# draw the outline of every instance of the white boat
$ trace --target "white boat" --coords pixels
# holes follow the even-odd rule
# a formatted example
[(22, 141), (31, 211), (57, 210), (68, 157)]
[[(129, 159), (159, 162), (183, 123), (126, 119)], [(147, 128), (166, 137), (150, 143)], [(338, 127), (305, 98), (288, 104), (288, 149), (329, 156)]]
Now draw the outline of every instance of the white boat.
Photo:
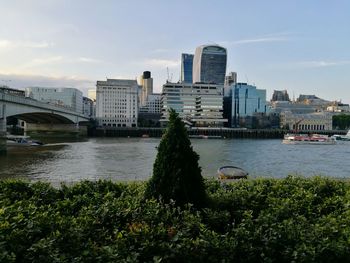
[(22, 147), (35, 146), (39, 146), (43, 145), (43, 143), (39, 141), (30, 139), (30, 137), (28, 136), (10, 135), (7, 135), (6, 138), (7, 147)]
[(336, 140), (332, 137), (326, 136), (328, 135), (312, 134), (310, 135), (306, 134), (286, 134), (282, 142), (284, 144), (302, 144), (321, 145), (332, 145), (336, 143)]
[(350, 141), (350, 130), (349, 130), (346, 135), (334, 135), (331, 137), (335, 139), (333, 140), (340, 141)]

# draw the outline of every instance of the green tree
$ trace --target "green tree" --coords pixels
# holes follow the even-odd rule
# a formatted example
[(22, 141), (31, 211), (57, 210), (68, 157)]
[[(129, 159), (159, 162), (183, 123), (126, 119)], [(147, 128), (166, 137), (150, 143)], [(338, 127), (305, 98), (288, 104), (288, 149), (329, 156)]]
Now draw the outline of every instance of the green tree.
[(204, 206), (207, 199), (203, 178), (201, 175), (201, 169), (198, 164), (199, 156), (192, 148), (185, 126), (175, 111), (172, 108), (169, 112), (169, 122), (166, 130), (160, 142), (155, 162), (153, 168), (153, 175), (147, 184), (145, 195), (146, 199), (153, 197), (168, 202), (172, 199), (179, 205), (183, 205), (187, 203), (191, 203), (198, 207)]
[(350, 115), (342, 114), (338, 115), (334, 115), (333, 118), (333, 128), (340, 129), (348, 129), (350, 126)]

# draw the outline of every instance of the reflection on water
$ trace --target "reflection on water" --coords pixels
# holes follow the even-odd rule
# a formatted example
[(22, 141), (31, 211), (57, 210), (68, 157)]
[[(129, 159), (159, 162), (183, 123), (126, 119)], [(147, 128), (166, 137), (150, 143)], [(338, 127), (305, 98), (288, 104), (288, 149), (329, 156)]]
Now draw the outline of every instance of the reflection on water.
[[(34, 181), (41, 180), (50, 182), (57, 186), (62, 182), (70, 183), (86, 179), (90, 180), (107, 179), (124, 181), (133, 180), (145, 180), (151, 176), (153, 163), (156, 155), (156, 148), (160, 139), (148, 138), (93, 138), (80, 141), (67, 142), (52, 140), (44, 146), (34, 148), (10, 150), (7, 156), (0, 156), (0, 178), (19, 178)], [(325, 175), (344, 178), (350, 176), (350, 144), (326, 145), (283, 145), (280, 140), (252, 140), (246, 139), (216, 140), (194, 139), (191, 143), (200, 156), (200, 164), (204, 176), (209, 177), (216, 176), (216, 171), (220, 166), (229, 165), (239, 166), (249, 172), (250, 176), (283, 177), (289, 174), (301, 174), (306, 176), (319, 175)]]

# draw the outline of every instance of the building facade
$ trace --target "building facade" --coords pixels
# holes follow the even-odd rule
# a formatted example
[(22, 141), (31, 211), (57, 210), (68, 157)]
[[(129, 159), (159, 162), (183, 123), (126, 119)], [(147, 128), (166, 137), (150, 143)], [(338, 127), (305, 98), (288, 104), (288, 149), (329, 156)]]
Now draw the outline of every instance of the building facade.
[(88, 89), (88, 98), (94, 101), (96, 101), (96, 89)]
[(266, 98), (266, 90), (258, 89), (254, 86), (246, 83), (238, 83), (232, 86), (232, 108), (231, 112), (232, 120), (232, 126), (234, 127), (239, 126), (240, 119), (245, 117), (252, 116), (256, 113), (267, 113)]
[(153, 79), (151, 76), (151, 72), (149, 71), (145, 71), (144, 70), (143, 75), (141, 75), (139, 79), (140, 91), (139, 97), (140, 103), (141, 106), (145, 106), (147, 102), (148, 98), (149, 95), (153, 93)]
[(209, 83), (213, 84), (224, 85), (226, 70), (227, 57), (227, 53), (226, 49), (220, 46), (216, 45), (202, 45), (204, 46), (197, 47), (195, 53), (193, 60), (193, 83)]
[(283, 128), (298, 131), (315, 131), (332, 130), (332, 114), (325, 112), (318, 112), (306, 114), (296, 114), (289, 111), (280, 113), (280, 127)]
[(97, 86), (96, 107), (96, 118), (100, 126), (119, 127), (137, 127), (138, 109), (138, 85), (136, 80), (114, 79), (107, 79), (107, 81), (97, 81), (96, 88)]
[(153, 113), (160, 114), (162, 109), (161, 104), (161, 94), (151, 94), (149, 95), (145, 106), (140, 106), (140, 108), (139, 112), (146, 113)]
[(181, 56), (181, 82), (188, 83), (192, 83), (193, 81), (192, 73), (193, 67), (193, 61), (194, 55), (192, 54), (184, 54), (184, 52)]
[(88, 117), (90, 118), (94, 118), (95, 116), (95, 103), (92, 99), (85, 97), (83, 97), (83, 114)]
[(167, 83), (163, 85), (162, 100), (162, 117), (161, 121), (166, 122), (169, 116), (168, 109), (174, 109), (183, 120), (195, 126), (204, 127), (222, 127), (227, 120), (223, 118), (223, 86), (212, 84), (201, 84), (171, 83)]
[(64, 107), (83, 114), (83, 93), (79, 90), (75, 88), (63, 88), (41, 87), (27, 87), (25, 90), (25, 96), (33, 99), (58, 106)]
[(274, 90), (271, 101), (273, 102), (276, 101), (290, 101), (290, 100), (287, 90)]

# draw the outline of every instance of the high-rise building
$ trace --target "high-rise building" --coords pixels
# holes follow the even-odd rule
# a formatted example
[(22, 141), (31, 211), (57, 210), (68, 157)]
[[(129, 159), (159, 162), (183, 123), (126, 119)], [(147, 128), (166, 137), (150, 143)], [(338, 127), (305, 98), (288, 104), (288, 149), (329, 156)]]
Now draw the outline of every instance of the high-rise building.
[(196, 48), (196, 49), (193, 61), (193, 83), (199, 82), (204, 83), (209, 83), (221, 85), (224, 85), (226, 71), (227, 53), (226, 49), (220, 46), (216, 45), (204, 45)]
[(100, 126), (121, 127), (137, 127), (138, 109), (138, 85), (136, 80), (114, 79), (107, 79), (107, 81), (97, 81), (96, 118)]
[(94, 101), (96, 101), (96, 89), (88, 89), (88, 98)]
[(235, 126), (239, 125), (240, 118), (249, 116), (253, 116), (254, 113), (266, 113), (267, 109), (266, 104), (266, 90), (261, 89), (257, 89), (254, 85), (249, 85), (246, 83), (238, 83), (232, 86), (232, 112), (231, 110), (232, 118), (232, 126), (237, 127)]
[(139, 97), (141, 106), (145, 106), (147, 102), (148, 96), (153, 93), (153, 79), (151, 76), (151, 72), (149, 71), (144, 71), (142, 76), (140, 76), (139, 80), (141, 88), (140, 96)]
[(79, 90), (75, 88), (64, 88), (42, 87), (27, 87), (25, 90), (25, 96), (33, 99), (44, 102), (59, 106), (65, 107), (77, 112), (83, 113), (83, 93)]
[(167, 83), (163, 85), (162, 100), (162, 121), (164, 122), (168, 120), (169, 114), (168, 110), (171, 108), (175, 110), (183, 120), (190, 122), (195, 126), (214, 127), (222, 127), (224, 122), (228, 122), (223, 117), (223, 86), (214, 84), (201, 84), (197, 83), (193, 84), (181, 83)]
[(193, 65), (193, 61), (194, 55), (192, 54), (187, 54), (183, 53), (181, 56), (181, 82), (188, 83), (192, 83), (193, 81), (192, 75)]
[(235, 72), (231, 72), (225, 77), (224, 90), (224, 96), (226, 97), (231, 96), (231, 90), (232, 92), (231, 86), (236, 84), (237, 82), (237, 73)]

